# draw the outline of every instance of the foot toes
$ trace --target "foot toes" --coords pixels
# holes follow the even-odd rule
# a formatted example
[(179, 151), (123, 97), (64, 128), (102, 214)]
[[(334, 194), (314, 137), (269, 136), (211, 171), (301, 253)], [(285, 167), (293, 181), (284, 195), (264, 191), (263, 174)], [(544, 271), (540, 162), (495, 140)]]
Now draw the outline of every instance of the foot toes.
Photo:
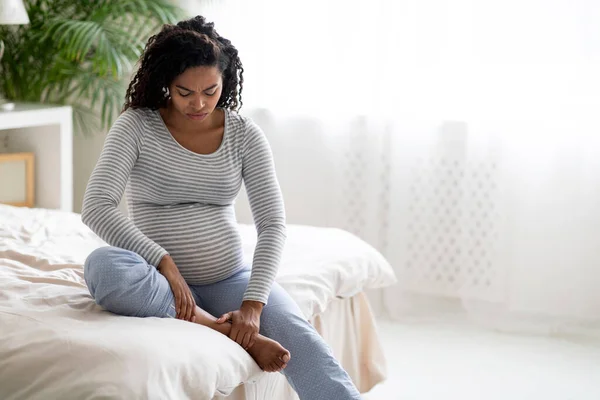
[(290, 359), (291, 358), (289, 354), (284, 354), (281, 358), (281, 359), (284, 363), (288, 363)]

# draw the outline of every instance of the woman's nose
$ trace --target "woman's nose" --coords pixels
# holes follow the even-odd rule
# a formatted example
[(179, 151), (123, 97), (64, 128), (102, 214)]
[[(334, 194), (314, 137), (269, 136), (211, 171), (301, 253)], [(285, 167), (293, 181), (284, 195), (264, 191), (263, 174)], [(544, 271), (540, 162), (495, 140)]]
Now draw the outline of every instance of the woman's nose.
[(204, 99), (201, 97), (203, 96), (194, 96), (192, 100), (192, 106), (198, 110), (202, 109), (204, 106)]

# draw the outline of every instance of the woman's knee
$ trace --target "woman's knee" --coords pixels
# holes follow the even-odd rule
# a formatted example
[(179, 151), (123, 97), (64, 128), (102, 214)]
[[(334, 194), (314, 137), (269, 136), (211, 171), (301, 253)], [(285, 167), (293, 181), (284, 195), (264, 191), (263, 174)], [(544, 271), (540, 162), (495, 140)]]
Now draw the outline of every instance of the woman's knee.
[(126, 250), (115, 247), (100, 247), (91, 252), (86, 259), (84, 265), (84, 277), (88, 286), (97, 284), (113, 277), (118, 269), (114, 267), (124, 263), (130, 264), (132, 257), (135, 262), (136, 256), (142, 259), (134, 253)]
[(310, 325), (306, 319), (303, 313), (297, 304), (287, 292), (279, 284), (274, 283), (267, 303), (263, 310), (261, 317), (261, 325), (265, 324), (272, 329), (277, 329), (289, 327), (295, 327), (303, 329)]
[(93, 297), (95, 290), (95, 288), (99, 282), (103, 281), (106, 270), (107, 264), (110, 264), (111, 247), (103, 247), (96, 249), (89, 254), (84, 263), (84, 278), (89, 289)]
[(306, 319), (299, 309), (285, 304), (280, 305), (274, 305), (265, 307), (261, 316), (261, 329), (266, 336), (278, 341), (283, 341), (289, 343), (299, 341), (317, 341), (321, 339), (320, 335)]
[(130, 251), (114, 247), (102, 247), (93, 251), (87, 258), (84, 265), (84, 278), (91, 294), (99, 305), (109, 309), (112, 297), (120, 294), (132, 288), (136, 281), (140, 281), (148, 272), (148, 266), (144, 259), (140, 256)]

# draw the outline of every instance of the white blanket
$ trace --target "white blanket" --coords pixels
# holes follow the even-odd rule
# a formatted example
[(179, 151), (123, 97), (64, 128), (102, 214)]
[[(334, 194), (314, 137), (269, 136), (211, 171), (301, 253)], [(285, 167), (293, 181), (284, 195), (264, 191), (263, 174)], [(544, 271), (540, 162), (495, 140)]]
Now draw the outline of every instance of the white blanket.
[[(0, 399), (96, 398), (128, 399), (137, 398), (209, 399), (218, 394), (227, 395), (239, 384), (253, 382), (263, 374), (246, 352), (226, 337), (202, 326), (171, 319), (120, 317), (104, 311), (94, 303), (84, 283), (82, 265), (85, 258), (93, 249), (106, 244), (81, 223), (79, 215), (51, 210), (18, 208), (0, 205)], [(277, 281), (292, 295), (308, 318), (322, 312), (334, 297), (349, 297), (365, 289), (387, 286), (396, 282), (392, 269), (380, 254), (361, 240), (341, 230), (290, 225), (287, 243)], [(256, 239), (253, 227), (241, 225), (245, 251), (250, 258)]]

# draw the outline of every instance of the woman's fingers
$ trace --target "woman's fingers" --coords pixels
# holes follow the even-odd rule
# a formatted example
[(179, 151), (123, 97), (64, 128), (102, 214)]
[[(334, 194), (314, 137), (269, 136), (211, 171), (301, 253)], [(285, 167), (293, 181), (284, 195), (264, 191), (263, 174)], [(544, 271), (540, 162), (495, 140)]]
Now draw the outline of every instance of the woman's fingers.
[(176, 306), (177, 318), (180, 319), (181, 319), (182, 313), (182, 297), (180, 291), (175, 292)]
[(185, 321), (189, 320), (188, 319), (189, 311), (190, 307), (188, 294), (185, 287), (183, 283), (181, 285), (182, 306), (182, 312), (181, 319)]
[(185, 288), (187, 289), (186, 297), (187, 309), (185, 316), (185, 321), (190, 321), (193, 314), (193, 299), (190, 292), (189, 293), (189, 288)]
[(244, 334), (241, 340), (241, 345), (244, 349), (248, 349), (248, 346), (250, 342), (251, 334), (250, 332)]
[(191, 294), (189, 296), (189, 310), (188, 321), (192, 321), (193, 315), (194, 317), (195, 306), (195, 302)]
[(186, 320), (187, 314), (187, 302), (185, 294), (181, 288), (180, 290), (181, 304), (181, 308), (180, 319), (185, 320)]
[(219, 317), (216, 321), (218, 323), (223, 323), (229, 320), (232, 316), (232, 312), (228, 312)]
[(239, 330), (235, 324), (234, 324), (230, 332), (230, 337), (233, 341), (237, 342), (237, 338), (239, 333)]
[(233, 340), (239, 344), (241, 347), (241, 343), (244, 335), (243, 331), (239, 330), (238, 331), (235, 338)]
[(258, 334), (256, 333), (252, 334), (252, 335), (247, 347), (248, 349), (252, 348), (256, 341)]
[(182, 318), (185, 322), (186, 321), (188, 320), (189, 310), (189, 299), (187, 293), (186, 294), (184, 289), (183, 300), (183, 309)]

